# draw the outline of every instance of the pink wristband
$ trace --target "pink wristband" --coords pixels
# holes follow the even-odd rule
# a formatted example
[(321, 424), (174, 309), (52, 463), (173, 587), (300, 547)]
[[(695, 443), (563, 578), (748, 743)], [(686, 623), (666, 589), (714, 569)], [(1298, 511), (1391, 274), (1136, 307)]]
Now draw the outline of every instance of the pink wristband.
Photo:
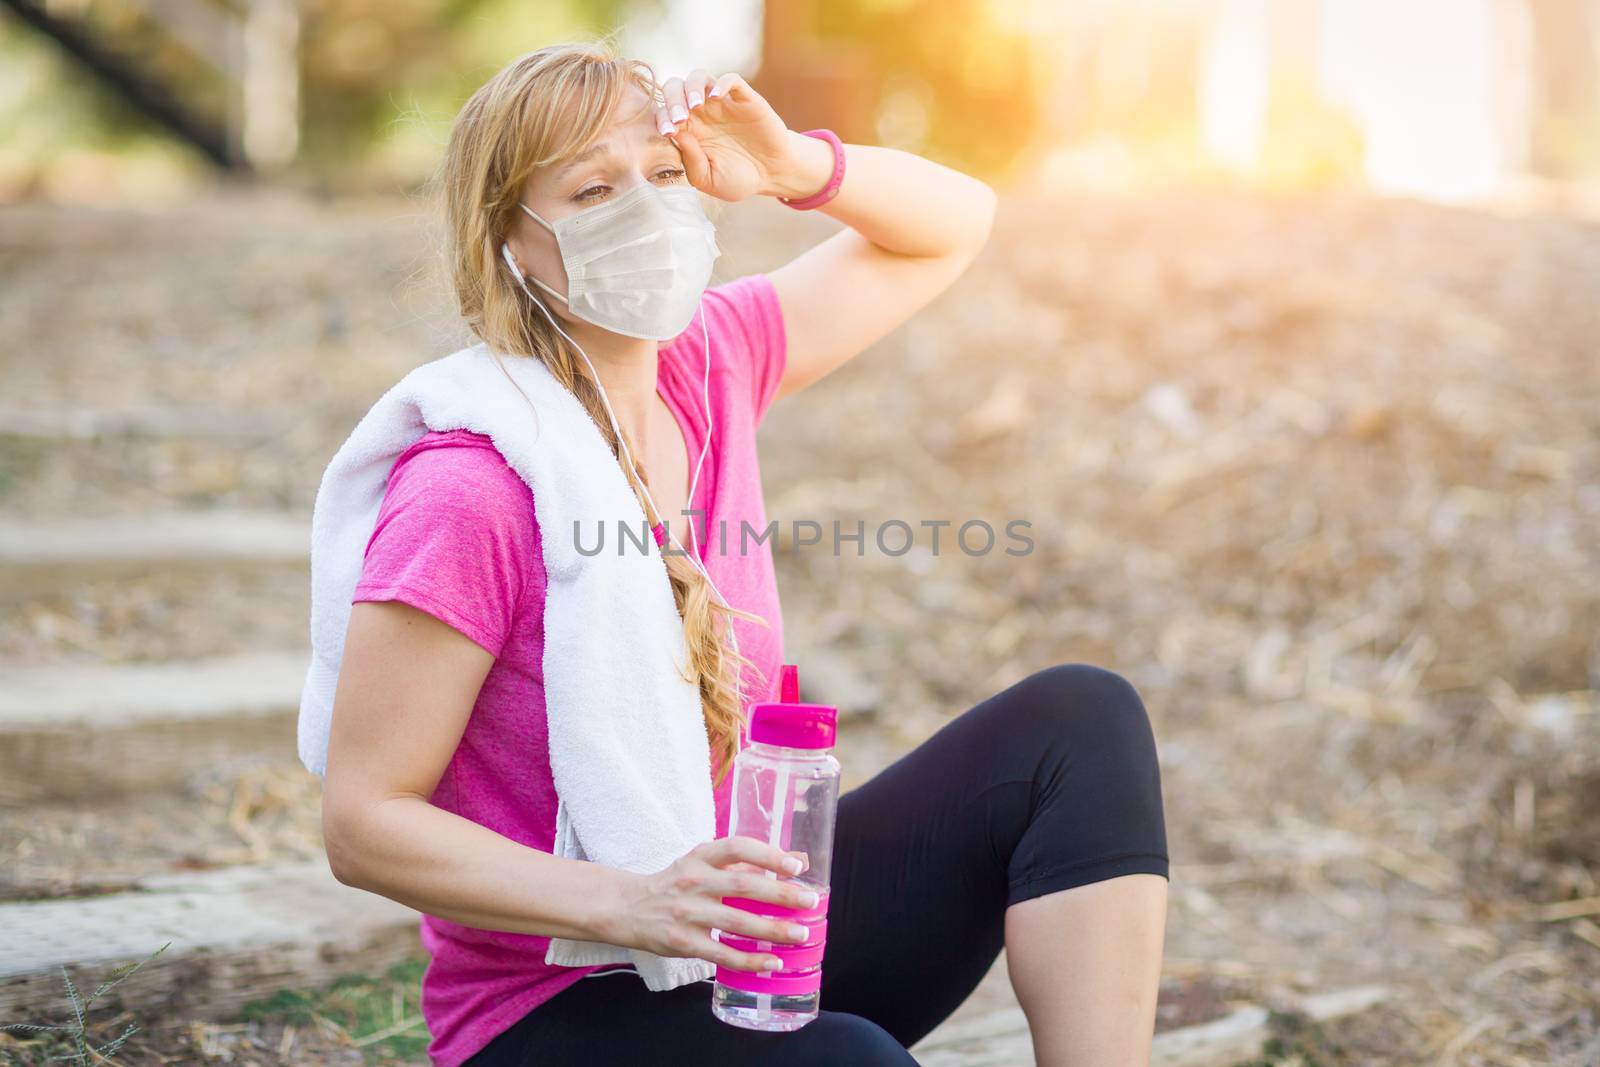
[(845, 170), (845, 155), (841, 141), (832, 131), (824, 128), (803, 131), (804, 135), (811, 136), (829, 142), (832, 148), (834, 159), (833, 171), (825, 186), (816, 193), (801, 199), (778, 197), (781, 202), (797, 210), (807, 210), (816, 208), (828, 202), (836, 196), (842, 183)]

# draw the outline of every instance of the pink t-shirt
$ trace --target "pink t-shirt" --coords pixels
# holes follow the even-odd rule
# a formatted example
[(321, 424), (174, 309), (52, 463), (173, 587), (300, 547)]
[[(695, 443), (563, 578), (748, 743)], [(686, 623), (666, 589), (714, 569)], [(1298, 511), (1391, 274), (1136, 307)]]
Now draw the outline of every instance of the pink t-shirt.
[[(546, 579), (532, 493), (485, 435), (458, 430), (426, 433), (400, 456), (392, 468), (353, 601), (403, 601), (447, 623), (495, 655), (457, 748), (430, 801), (533, 849), (553, 851), (557, 803), (549, 762), (542, 665)], [(762, 700), (773, 694), (782, 654), (782, 626), (770, 544), (750, 537), (741, 552), (741, 520), (758, 533), (767, 529), (754, 432), (775, 394), (786, 363), (786, 335), (777, 298), (768, 275), (755, 273), (705, 290), (703, 301), (712, 359), (710, 403), (716, 428), (691, 507), (707, 509), (712, 533), (727, 529), (726, 551), (715, 536), (701, 546), (703, 563), (729, 603), (767, 618), (771, 629), (735, 619), (740, 647), (761, 672), (746, 677), (747, 698)], [(477, 929), (424, 914), (419, 934), (431, 957), (422, 982), (422, 1009), (432, 1037), (428, 1054), (439, 1067), (457, 1067), (532, 1009), (596, 968), (545, 965), (548, 937)], [(683, 428), (692, 470), (706, 436), (700, 313), (685, 331), (659, 348), (658, 390)], [(714, 792), (717, 836), (727, 833), (731, 774)], [(689, 544), (682, 517), (670, 523), (676, 536)]]

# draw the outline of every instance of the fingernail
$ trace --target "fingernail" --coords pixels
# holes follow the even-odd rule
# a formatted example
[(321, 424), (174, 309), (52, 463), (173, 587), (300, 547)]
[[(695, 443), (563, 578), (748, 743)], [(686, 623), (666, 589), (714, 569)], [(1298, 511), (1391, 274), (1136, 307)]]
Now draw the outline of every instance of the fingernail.
[(781, 959), (775, 958), (769, 958), (763, 961), (762, 966), (763, 970), (773, 970), (780, 969), (782, 964)]
[(792, 937), (803, 940), (809, 936), (809, 930), (804, 926), (797, 924), (789, 924), (789, 930)]
[(786, 857), (783, 862), (784, 869), (791, 874), (798, 873), (802, 867), (801, 863), (796, 857)]
[(709, 98), (719, 98), (722, 94), (722, 90), (719, 86), (709, 91)]
[(806, 902), (805, 907), (814, 907), (818, 904), (820, 899), (819, 894), (815, 891), (808, 891), (803, 895)]
[(675, 127), (670, 123), (663, 121), (659, 128), (661, 134), (666, 135), (672, 135), (675, 131)]
[(689, 104), (691, 108), (699, 106), (703, 103), (703, 99), (700, 93), (694, 92), (689, 95)]
[(680, 122), (687, 118), (687, 111), (680, 105), (674, 105), (671, 109), (671, 117), (676, 122)]

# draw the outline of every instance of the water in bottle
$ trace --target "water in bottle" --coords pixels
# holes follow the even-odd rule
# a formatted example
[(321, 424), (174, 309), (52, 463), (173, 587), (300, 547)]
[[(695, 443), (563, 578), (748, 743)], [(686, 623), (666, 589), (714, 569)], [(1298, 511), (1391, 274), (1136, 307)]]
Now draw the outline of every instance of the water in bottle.
[(797, 909), (744, 897), (724, 897), (724, 904), (805, 925), (811, 932), (805, 943), (763, 941), (719, 931), (719, 941), (744, 951), (774, 954), (784, 960), (780, 970), (754, 973), (717, 965), (713, 995), (713, 1013), (724, 1022), (756, 1030), (783, 1031), (795, 1030), (816, 1018), (820, 1007), (821, 965), (825, 945), (833, 837), (841, 767), (829, 751), (835, 744), (838, 712), (835, 707), (799, 703), (796, 667), (784, 666), (780, 682), (780, 700), (752, 705), (749, 727), (749, 744), (738, 753), (730, 773), (734, 776), (729, 817), (729, 834), (753, 837), (807, 858), (808, 867), (787, 881), (816, 891), (819, 901), (814, 907)]

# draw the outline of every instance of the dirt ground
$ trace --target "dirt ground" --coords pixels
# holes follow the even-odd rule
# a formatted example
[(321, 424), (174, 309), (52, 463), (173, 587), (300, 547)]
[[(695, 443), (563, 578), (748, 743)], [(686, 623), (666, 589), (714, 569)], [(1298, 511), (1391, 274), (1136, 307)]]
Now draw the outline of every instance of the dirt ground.
[[(1278, 997), (1376, 983), (1393, 990), (1384, 1008), (1339, 1026), (1337, 1063), (1571, 1064), (1600, 1062), (1600, 281), (1600, 228), (1569, 218), (1486, 213), (1362, 199), (1180, 194), (1115, 198), (1009, 189), (990, 248), (949, 291), (844, 370), (774, 408), (761, 432), (770, 517), (867, 526), (865, 555), (788, 547), (778, 557), (790, 658), (851, 713), (846, 787), (977, 700), (1052, 662), (1093, 662), (1128, 676), (1150, 708), (1160, 748), (1173, 870), (1167, 946), (1168, 1003), (1190, 986)], [(360, 414), (400, 374), (463, 340), (431, 271), (429, 205), (414, 199), (313, 203), (285, 193), (209, 191), (177, 211), (11, 206), (0, 212), (0, 358), (6, 408), (196, 406), (248, 416), (237, 435), (138, 435), (62, 442), (0, 436), (0, 503), (10, 515), (91, 515), (175, 506), (310, 509), (322, 467)], [(150, 661), (305, 643), (305, 577), (292, 567), (89, 583), (0, 605), (0, 658), (25, 662)], [(180, 847), (154, 846), (72, 807), (0, 812), (0, 846), (19, 860), (4, 889), (14, 897), (111, 884), (151, 866), (315, 854), (315, 794), (292, 767), (196, 784), (211, 812)], [(759, 203), (725, 209), (719, 279), (778, 266), (837, 225)], [(952, 532), (966, 521), (1028, 521), (1032, 552), (966, 554)], [(872, 531), (894, 519), (919, 531), (905, 555), (875, 551)], [(950, 520), (938, 555), (920, 523)], [(150, 808), (185, 826), (180, 802)]]

